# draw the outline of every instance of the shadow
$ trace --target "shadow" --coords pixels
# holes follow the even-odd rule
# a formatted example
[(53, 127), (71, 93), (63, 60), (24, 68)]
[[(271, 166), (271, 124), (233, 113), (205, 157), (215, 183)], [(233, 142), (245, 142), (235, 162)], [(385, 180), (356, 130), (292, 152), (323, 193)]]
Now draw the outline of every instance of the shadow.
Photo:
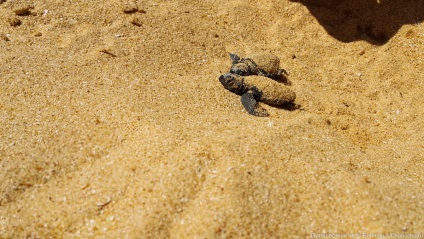
[(292, 85), (292, 82), (288, 79), (288, 75), (286, 72), (278, 76), (273, 78), (273, 80), (274, 80), (280, 83), (285, 85), (290, 86)]
[(289, 0), (293, 2), (298, 2), (306, 6), (311, 13), (331, 36), (342, 42), (348, 42), (364, 40), (372, 44), (379, 45), (384, 44), (394, 36), (403, 25), (421, 23), (424, 19), (424, 0)]
[(271, 106), (279, 109), (283, 109), (289, 111), (293, 111), (301, 109), (303, 107), (299, 104), (294, 103), (296, 102), (290, 102), (286, 103), (282, 105), (269, 105)]

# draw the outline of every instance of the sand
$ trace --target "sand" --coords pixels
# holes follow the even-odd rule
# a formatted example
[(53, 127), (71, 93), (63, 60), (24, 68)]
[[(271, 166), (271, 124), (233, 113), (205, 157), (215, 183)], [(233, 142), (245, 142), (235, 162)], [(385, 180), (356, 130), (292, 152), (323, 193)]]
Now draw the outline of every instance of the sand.
[[(424, 0), (380, 0), (379, 4), (371, 0), (331, 1), (246, 0), (230, 1), (217, 0), (133, 1), (108, 0), (104, 1), (35, 1), (2, 0), (0, 11), (0, 238), (313, 238), (322, 233), (398, 233), (392, 235), (417, 235), (424, 232), (424, 93)], [(229, 51), (243, 56), (261, 51), (275, 53), (281, 60), (281, 66), (289, 73), (290, 89), (296, 92), (299, 109), (289, 110), (263, 105), (271, 116), (261, 118), (247, 114), (240, 102), (240, 97), (224, 89), (217, 78), (230, 68)]]

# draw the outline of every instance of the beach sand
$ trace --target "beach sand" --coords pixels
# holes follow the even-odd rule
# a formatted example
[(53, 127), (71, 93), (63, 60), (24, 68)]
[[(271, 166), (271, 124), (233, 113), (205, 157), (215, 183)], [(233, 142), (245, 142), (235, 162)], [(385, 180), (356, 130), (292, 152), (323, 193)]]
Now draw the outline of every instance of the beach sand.
[[(155, 1), (108, 0), (104, 1), (7, 1), (0, 3), (0, 238), (313, 238), (323, 233), (394, 233), (409, 235), (424, 233), (424, 82), (424, 0), (380, 0), (379, 4), (371, 0), (283, 1), (276, 0), (198, 1), (193, 0)], [(217, 78), (230, 69), (229, 51), (243, 56), (258, 52), (270, 52), (281, 58), (281, 67), (288, 71), (289, 88), (296, 92), (299, 109), (288, 110), (265, 105), (270, 117), (254, 117), (245, 111), (238, 96), (223, 88)]]

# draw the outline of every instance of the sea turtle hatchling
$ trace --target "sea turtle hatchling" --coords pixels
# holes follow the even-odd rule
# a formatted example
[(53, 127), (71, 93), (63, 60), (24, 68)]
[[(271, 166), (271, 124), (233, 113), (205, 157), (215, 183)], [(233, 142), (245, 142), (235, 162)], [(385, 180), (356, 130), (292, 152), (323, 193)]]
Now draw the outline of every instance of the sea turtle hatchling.
[(261, 106), (258, 102), (262, 102), (274, 106), (282, 106), (293, 103), (296, 98), (296, 94), (284, 84), (274, 81), (266, 77), (257, 75), (247, 76), (242, 76), (232, 73), (227, 73), (220, 76), (219, 80), (226, 89), (241, 96), (241, 102), (247, 112), (255, 116), (265, 117), (269, 115), (266, 109)]
[(280, 69), (280, 59), (276, 55), (269, 53), (258, 53), (250, 55), (245, 58), (240, 58), (237, 54), (229, 53), (230, 57), (232, 61), (232, 65), (230, 71), (232, 73), (244, 76), (253, 75), (260, 75), (271, 78), (275, 80), (279, 80), (282, 76), (283, 73), (288, 74), (284, 69)]

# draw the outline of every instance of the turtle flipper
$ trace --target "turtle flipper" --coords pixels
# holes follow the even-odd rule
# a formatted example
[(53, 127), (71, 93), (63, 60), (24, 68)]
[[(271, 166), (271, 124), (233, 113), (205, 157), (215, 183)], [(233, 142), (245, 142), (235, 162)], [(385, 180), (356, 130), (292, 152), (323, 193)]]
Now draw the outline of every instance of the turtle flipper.
[(241, 102), (249, 114), (256, 116), (263, 117), (269, 116), (267, 110), (260, 105), (255, 98), (253, 93), (251, 92), (246, 92), (248, 93), (244, 93), (241, 97)]
[(237, 55), (233, 53), (229, 53), (230, 57), (232, 61), (232, 64), (235, 64), (240, 62), (241, 58)]

